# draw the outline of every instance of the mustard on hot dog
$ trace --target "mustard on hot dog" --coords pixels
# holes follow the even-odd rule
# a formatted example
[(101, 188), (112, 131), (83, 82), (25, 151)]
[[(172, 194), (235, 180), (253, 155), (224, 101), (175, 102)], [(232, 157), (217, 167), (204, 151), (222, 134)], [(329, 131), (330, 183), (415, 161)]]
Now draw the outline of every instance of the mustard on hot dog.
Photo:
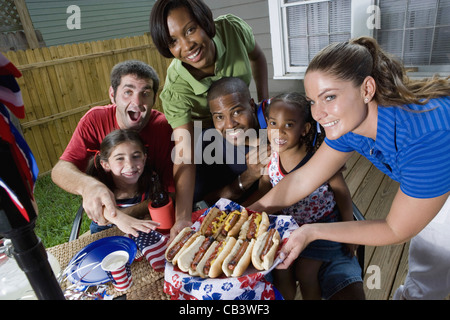
[(260, 213), (254, 212), (249, 217), (246, 222), (242, 226), (239, 235), (239, 239), (245, 239), (249, 241), (256, 238), (267, 230), (270, 224), (268, 216), (265, 212)]
[(233, 211), (228, 214), (223, 224), (222, 228), (217, 232), (216, 237), (219, 241), (220, 240), (224, 239), (229, 236), (232, 237), (236, 237), (239, 233), (242, 226), (248, 218), (248, 213), (246, 209), (243, 209), (242, 212), (238, 210)]

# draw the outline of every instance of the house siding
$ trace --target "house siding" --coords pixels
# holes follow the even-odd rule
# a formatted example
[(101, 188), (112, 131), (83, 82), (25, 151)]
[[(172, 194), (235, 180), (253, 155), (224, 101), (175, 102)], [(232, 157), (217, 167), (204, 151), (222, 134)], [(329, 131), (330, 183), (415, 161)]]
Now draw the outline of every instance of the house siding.
[[(72, 0), (68, 1), (54, 0), (26, 0), (29, 12), (35, 28), (40, 31), (47, 46), (59, 45), (119, 38), (144, 34), (149, 31), (149, 17), (151, 9), (156, 0), (136, 0), (132, 2), (120, 0)], [(303, 92), (303, 82), (299, 80), (273, 80), (273, 64), (268, 5), (268, 0), (203, 0), (211, 8), (214, 17), (229, 13), (233, 14), (245, 20), (252, 28), (257, 42), (265, 54), (268, 63), (269, 85), (269, 92), (271, 96), (288, 91), (296, 91)], [(66, 23), (71, 14), (66, 13), (68, 5), (79, 5), (81, 13), (81, 29), (68, 30)], [(256, 88), (253, 80), (250, 86), (251, 95), (256, 98)]]
[[(83, 0), (79, 1), (73, 0), (69, 1), (53, 0), (27, 0), (26, 3), (35, 29), (40, 31), (47, 46), (51, 46), (94, 41), (141, 35), (149, 31), (149, 18), (150, 12), (155, 0), (136, 0), (132, 1), (114, 0)], [(67, 22), (72, 13), (66, 13), (67, 9), (71, 5), (77, 5), (80, 9), (80, 29), (68, 29)]]

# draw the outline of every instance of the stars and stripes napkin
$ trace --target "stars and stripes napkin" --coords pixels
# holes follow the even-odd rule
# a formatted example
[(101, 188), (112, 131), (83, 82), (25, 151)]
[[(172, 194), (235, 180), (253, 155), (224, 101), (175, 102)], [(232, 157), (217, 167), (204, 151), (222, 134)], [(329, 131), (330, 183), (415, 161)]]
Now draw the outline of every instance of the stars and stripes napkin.
[(156, 231), (152, 230), (148, 233), (139, 232), (139, 237), (130, 236), (136, 243), (139, 249), (144, 256), (150, 264), (153, 269), (158, 272), (164, 272), (165, 262), (165, 252), (169, 238), (169, 237), (162, 234)]

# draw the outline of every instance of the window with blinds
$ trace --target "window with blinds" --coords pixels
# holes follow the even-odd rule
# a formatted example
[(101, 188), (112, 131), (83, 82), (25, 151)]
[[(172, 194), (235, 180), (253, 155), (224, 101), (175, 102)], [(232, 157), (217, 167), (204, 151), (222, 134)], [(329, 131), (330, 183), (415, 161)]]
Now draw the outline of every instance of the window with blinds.
[[(324, 47), (330, 43), (349, 40), (351, 38), (364, 35), (375, 37), (384, 49), (400, 58), (407, 67), (417, 67), (416, 73), (409, 76), (431, 76), (436, 73), (445, 76), (450, 75), (450, 0), (268, 0), (274, 71), (274, 79), (302, 79), (307, 66), (313, 57)], [(377, 23), (373, 23), (374, 18), (379, 19)]]
[(400, 58), (406, 66), (419, 66), (450, 65), (450, 0), (378, 0), (381, 16), (381, 28), (375, 31), (374, 36), (384, 49)]
[(351, 38), (351, 0), (319, 1), (302, 1), (286, 0), (283, 9), (286, 21), (287, 33), (287, 37), (288, 67), (306, 67), (314, 56), (324, 47), (331, 43), (345, 41)]

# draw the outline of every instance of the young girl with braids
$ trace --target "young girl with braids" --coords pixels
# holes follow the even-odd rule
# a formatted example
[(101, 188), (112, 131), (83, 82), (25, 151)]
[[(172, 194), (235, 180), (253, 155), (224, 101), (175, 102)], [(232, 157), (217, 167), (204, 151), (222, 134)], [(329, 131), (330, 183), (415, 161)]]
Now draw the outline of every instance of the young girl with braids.
[[(127, 129), (121, 129), (110, 132), (101, 143), (100, 150), (96, 151), (87, 168), (87, 173), (93, 176), (106, 185), (114, 195), (118, 208), (124, 208), (137, 204), (149, 198), (150, 188), (150, 182), (149, 169), (145, 166), (147, 154), (145, 146), (136, 131)], [(116, 217), (107, 216), (107, 212), (104, 212), (106, 219), (117, 226), (123, 232), (138, 236), (138, 231), (147, 232), (156, 228), (158, 224), (150, 220), (142, 220), (128, 215), (118, 210), (118, 213)], [(90, 228), (92, 233), (98, 232), (112, 226), (111, 224), (106, 226), (100, 226), (96, 222), (92, 221)]]
[[(352, 299), (363, 299), (364, 295), (362, 287), (361, 270), (353, 253), (355, 247), (351, 246), (346, 247), (340, 243), (323, 240), (317, 240), (308, 245), (297, 260), (286, 270), (273, 270), (274, 283), (285, 299), (294, 299), (296, 292), (296, 282), (299, 281), (301, 291), (303, 299), (329, 299), (336, 298), (338, 292), (348, 286), (347, 292), (353, 292), (346, 297)], [(268, 174), (260, 178), (260, 190), (264, 192), (307, 163), (323, 140), (323, 135), (318, 131), (318, 127), (311, 115), (309, 102), (300, 93), (286, 93), (272, 98), (270, 103), (266, 110), (266, 116), (268, 135), (272, 151), (272, 156), (268, 168)], [(281, 210), (282, 214), (291, 215), (300, 226), (306, 224), (353, 220), (351, 195), (340, 171), (339, 171), (305, 198)]]
[(402, 243), (411, 239), (408, 274), (405, 284), (397, 294), (397, 298), (444, 299), (450, 292), (450, 231), (450, 211), (446, 203), (450, 193), (450, 80), (435, 78), (415, 82), (408, 78), (402, 64), (384, 52), (373, 38), (363, 37), (345, 42), (332, 44), (323, 49), (309, 64), (304, 78), (306, 95), (311, 104), (312, 116), (325, 129), (326, 137), (325, 142), (306, 165), (289, 175), (249, 208), (258, 211), (272, 212), (292, 204), (305, 197), (337, 172), (356, 151), (366, 157), (381, 171), (400, 183), (400, 187), (394, 199), (387, 217), (383, 219), (322, 224), (306, 224), (294, 231), (281, 251), (285, 261), (278, 268), (287, 268), (310, 242), (319, 239), (373, 246), (379, 246)]

